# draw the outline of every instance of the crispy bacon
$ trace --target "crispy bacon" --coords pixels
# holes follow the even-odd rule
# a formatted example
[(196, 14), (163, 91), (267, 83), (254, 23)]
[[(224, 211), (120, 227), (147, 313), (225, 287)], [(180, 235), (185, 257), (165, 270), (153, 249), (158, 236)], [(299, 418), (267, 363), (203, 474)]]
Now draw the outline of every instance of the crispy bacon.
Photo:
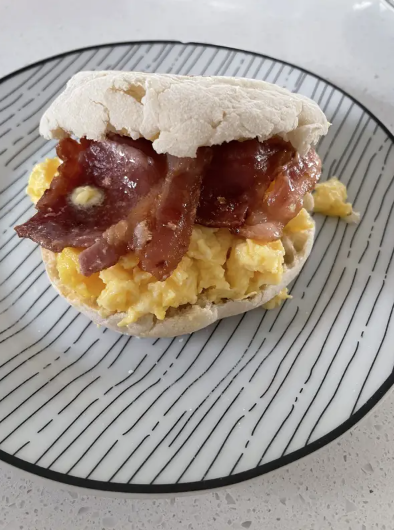
[(212, 150), (208, 148), (200, 148), (196, 158), (178, 158), (168, 155), (168, 169), (162, 192), (157, 205), (156, 215), (149, 218), (148, 229), (151, 233), (151, 239), (136, 252), (140, 258), (140, 265), (143, 270), (150, 272), (158, 279), (165, 280), (175, 269), (188, 249), (192, 230), (195, 220), (197, 208), (200, 196), (201, 184), (204, 171), (212, 159)]
[(81, 271), (85, 276), (89, 276), (94, 273), (114, 265), (118, 262), (119, 258), (129, 250), (135, 249), (138, 250), (148, 241), (149, 236), (142, 240), (143, 229), (147, 227), (149, 217), (155, 209), (155, 205), (162, 188), (163, 182), (160, 182), (132, 208), (127, 218), (109, 227), (95, 243), (80, 254), (79, 259)]
[(305, 194), (313, 190), (319, 178), (321, 171), (321, 162), (315, 151), (311, 149), (306, 156), (301, 157), (297, 154), (286, 164), (277, 168), (273, 176), (272, 188), (267, 191), (262, 199), (254, 202), (245, 223), (242, 227), (234, 229), (234, 233), (246, 238), (269, 242), (279, 238), (285, 225), (298, 214), (302, 207)]
[(197, 213), (197, 223), (206, 226), (236, 228), (242, 226), (248, 213), (263, 197), (275, 175), (276, 168), (284, 164), (294, 156), (294, 150), (291, 145), (280, 139), (275, 138), (262, 143), (255, 140), (250, 140), (242, 142), (234, 141), (215, 147), (212, 162), (204, 177), (199, 207)]
[[(312, 148), (305, 157), (300, 157), (289, 143), (279, 138), (274, 138), (262, 143), (255, 140), (241, 142), (235, 141), (219, 146), (198, 149), (197, 158), (177, 158), (170, 155), (158, 155), (153, 149), (151, 142), (110, 135), (105, 141), (95, 142), (84, 139), (79, 143), (71, 139), (62, 140), (57, 147), (58, 156), (63, 160), (57, 176), (37, 204), (38, 213), (23, 225), (15, 227), (19, 237), (28, 237), (48, 249), (58, 253), (66, 247), (84, 247), (79, 259), (82, 273), (87, 276), (116, 264), (120, 257), (132, 249), (139, 256), (141, 268), (161, 280), (167, 278), (175, 269), (187, 250), (194, 222), (205, 226), (229, 228), (236, 235), (268, 242), (281, 237), (285, 224), (295, 216), (301, 208), (304, 195), (313, 189), (320, 175), (320, 159)], [(76, 206), (71, 199), (72, 193), (79, 186), (94, 186), (102, 192), (103, 200), (94, 206), (86, 207)]]
[(140, 265), (142, 269), (151, 273), (159, 280), (167, 278), (177, 266), (188, 249), (190, 238), (200, 194), (202, 176), (205, 166), (211, 161), (211, 150), (207, 148), (199, 151), (196, 158), (179, 158), (168, 156), (168, 166), (165, 180), (153, 188), (149, 194), (142, 198), (125, 219), (110, 227), (96, 243), (81, 253), (80, 258), (80, 264), (82, 273), (87, 276), (115, 264), (123, 254), (130, 250), (135, 250), (140, 259)]
[[(143, 140), (134, 141), (121, 137), (114, 137), (101, 142), (93, 142), (82, 139), (81, 144), (71, 139), (62, 140), (58, 145), (57, 152), (63, 163), (59, 166), (58, 174), (37, 204), (38, 213), (23, 225), (16, 227), (19, 237), (28, 237), (42, 246), (54, 252), (59, 252), (66, 247), (90, 247), (107, 228), (125, 218), (141, 197), (145, 196), (155, 184), (162, 179), (166, 158), (154, 152), (150, 142)], [(75, 206), (71, 200), (71, 194), (74, 189), (81, 186), (92, 186), (103, 192), (104, 199), (101, 204), (87, 208)]]

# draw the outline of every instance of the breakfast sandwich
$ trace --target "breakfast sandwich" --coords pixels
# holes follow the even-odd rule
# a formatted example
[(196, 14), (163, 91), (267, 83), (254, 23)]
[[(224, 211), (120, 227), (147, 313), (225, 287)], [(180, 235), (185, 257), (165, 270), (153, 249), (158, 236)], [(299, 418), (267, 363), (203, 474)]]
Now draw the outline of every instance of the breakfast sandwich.
[(222, 318), (245, 312), (268, 303), (270, 307), (288, 296), (286, 287), (299, 273), (313, 246), (314, 222), (309, 213), (313, 205), (311, 195), (321, 174), (321, 162), (313, 147), (328, 130), (328, 122), (317, 104), (307, 98), (262, 81), (221, 77), (193, 77), (131, 72), (81, 72), (70, 80), (65, 90), (52, 104), (41, 119), (40, 132), (46, 139), (57, 139), (57, 158), (44, 160), (33, 169), (27, 190), (38, 211), (31, 219), (16, 228), (18, 235), (39, 243), (50, 281), (62, 296), (97, 323), (126, 334), (155, 337), (174, 336), (198, 330)]

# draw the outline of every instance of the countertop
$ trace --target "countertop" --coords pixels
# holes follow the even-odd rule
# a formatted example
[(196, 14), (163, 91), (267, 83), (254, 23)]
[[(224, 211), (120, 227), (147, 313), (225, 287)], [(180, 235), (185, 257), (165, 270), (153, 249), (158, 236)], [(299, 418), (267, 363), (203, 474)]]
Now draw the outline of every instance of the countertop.
[[(174, 40), (220, 44), (263, 53), (300, 65), (330, 80), (356, 97), (394, 131), (394, 74), (392, 54), (394, 47), (394, 10), (383, 0), (331, 0), (327, 3), (308, 0), (273, 2), (266, 0), (143, 0), (119, 0), (115, 3), (97, 0), (59, 2), (46, 0), (3, 0), (0, 4), (0, 77), (35, 61), (58, 53), (91, 45), (136, 40)], [(170, 499), (105, 498), (62, 489), (57, 484), (45, 483), (4, 466), (0, 466), (0, 529), (18, 530), (91, 529), (205, 529), (242, 528), (261, 529), (343, 529), (360, 530), (393, 528), (394, 492), (394, 394), (390, 393), (367, 418), (338, 440), (303, 460), (270, 474), (227, 490)]]

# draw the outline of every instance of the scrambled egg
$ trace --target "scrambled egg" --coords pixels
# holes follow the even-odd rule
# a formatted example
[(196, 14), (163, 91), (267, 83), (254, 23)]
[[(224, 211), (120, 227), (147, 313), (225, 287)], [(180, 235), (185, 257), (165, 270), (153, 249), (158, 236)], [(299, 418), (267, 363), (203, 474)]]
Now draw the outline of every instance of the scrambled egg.
[[(187, 304), (195, 304), (201, 295), (213, 302), (219, 302), (225, 299), (238, 300), (251, 296), (260, 290), (262, 286), (279, 284), (282, 278), (285, 250), (280, 240), (265, 244), (253, 240), (236, 238), (226, 229), (215, 229), (194, 225), (188, 251), (170, 277), (162, 282), (158, 281), (150, 274), (139, 268), (137, 256), (131, 252), (121, 258), (117, 264), (89, 277), (83, 276), (80, 272), (78, 258), (81, 249), (67, 248), (57, 255), (57, 266), (60, 279), (65, 286), (69, 287), (82, 302), (96, 308), (105, 316), (118, 312), (126, 312), (120, 326), (135, 322), (144, 315), (153, 314), (160, 320), (164, 319), (169, 308), (175, 308)], [(48, 187), (56, 172), (60, 161), (47, 159), (33, 169), (27, 191), (35, 203)], [(294, 232), (310, 229), (313, 223), (307, 211), (303, 209), (286, 227), (285, 231)], [(288, 297), (286, 288), (272, 301), (267, 304), (270, 309), (276, 307)]]
[(30, 176), (26, 191), (35, 205), (44, 193), (49, 187), (54, 177), (61, 162), (59, 158), (46, 158), (45, 161), (38, 164), (34, 167)]
[(280, 283), (283, 272), (284, 249), (281, 241), (263, 244), (248, 240), (240, 240), (231, 235), (227, 229), (213, 229), (200, 226), (194, 226), (189, 249), (176, 269), (169, 278), (161, 282), (139, 268), (137, 256), (131, 252), (121, 258), (117, 264), (89, 277), (83, 276), (79, 270), (78, 257), (81, 249), (65, 248), (57, 257), (57, 265), (59, 276), (63, 284), (71, 288), (85, 303), (96, 304), (104, 316), (117, 312), (125, 312), (126, 316), (119, 325), (126, 325), (151, 312), (160, 320), (165, 318), (167, 309), (174, 308), (187, 304), (195, 304), (202, 293), (212, 302), (219, 302), (225, 299), (243, 299), (256, 293), (263, 285)]
[(306, 209), (302, 208), (298, 215), (288, 222), (284, 229), (284, 233), (295, 233), (301, 230), (305, 230), (313, 228), (314, 222), (309, 214)]
[(103, 202), (104, 198), (103, 192), (99, 189), (93, 186), (82, 186), (76, 188), (73, 192), (71, 196), (71, 200), (76, 206), (87, 207), (94, 206), (98, 205)]
[(351, 203), (346, 202), (347, 196), (347, 191), (346, 186), (335, 177), (333, 177), (327, 181), (316, 185), (314, 196), (314, 212), (323, 214), (324, 215), (344, 218), (347, 222), (358, 222), (360, 215), (356, 212), (354, 212)]
[(280, 306), (284, 300), (293, 298), (292, 297), (292, 296), (288, 294), (288, 289), (284, 288), (273, 298), (263, 305), (263, 309), (271, 310), (276, 308)]

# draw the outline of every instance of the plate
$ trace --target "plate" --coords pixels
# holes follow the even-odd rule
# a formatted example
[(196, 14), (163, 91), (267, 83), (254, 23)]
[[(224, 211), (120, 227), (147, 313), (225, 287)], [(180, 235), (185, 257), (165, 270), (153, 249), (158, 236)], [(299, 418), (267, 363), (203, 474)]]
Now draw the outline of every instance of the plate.
[[(394, 239), (392, 229), (394, 200), (393, 175), (394, 156), (393, 136), (369, 111), (332, 84), (298, 67), (254, 53), (206, 45), (168, 42), (135, 42), (82, 49), (36, 63), (1, 80), (0, 90), (0, 459), (14, 466), (58, 482), (105, 491), (133, 493), (170, 493), (220, 487), (255, 477), (307, 455), (345, 432), (373, 407), (393, 383)], [(34, 210), (24, 191), (31, 166), (54, 153), (54, 144), (39, 137), (38, 122), (45, 108), (62, 91), (67, 80), (77, 71), (109, 69), (139, 70), (185, 74), (228, 75), (268, 80), (313, 98), (322, 107), (333, 126), (317, 148), (324, 165), (323, 180), (336, 174), (348, 187), (349, 197), (363, 218), (357, 227), (337, 219), (318, 217), (316, 239), (311, 257), (291, 288), (292, 299), (273, 311), (258, 310), (219, 322), (192, 335), (160, 340), (130, 338), (95, 326), (56, 295), (45, 274), (38, 247), (29, 240), (19, 240), (12, 227), (28, 219)]]

